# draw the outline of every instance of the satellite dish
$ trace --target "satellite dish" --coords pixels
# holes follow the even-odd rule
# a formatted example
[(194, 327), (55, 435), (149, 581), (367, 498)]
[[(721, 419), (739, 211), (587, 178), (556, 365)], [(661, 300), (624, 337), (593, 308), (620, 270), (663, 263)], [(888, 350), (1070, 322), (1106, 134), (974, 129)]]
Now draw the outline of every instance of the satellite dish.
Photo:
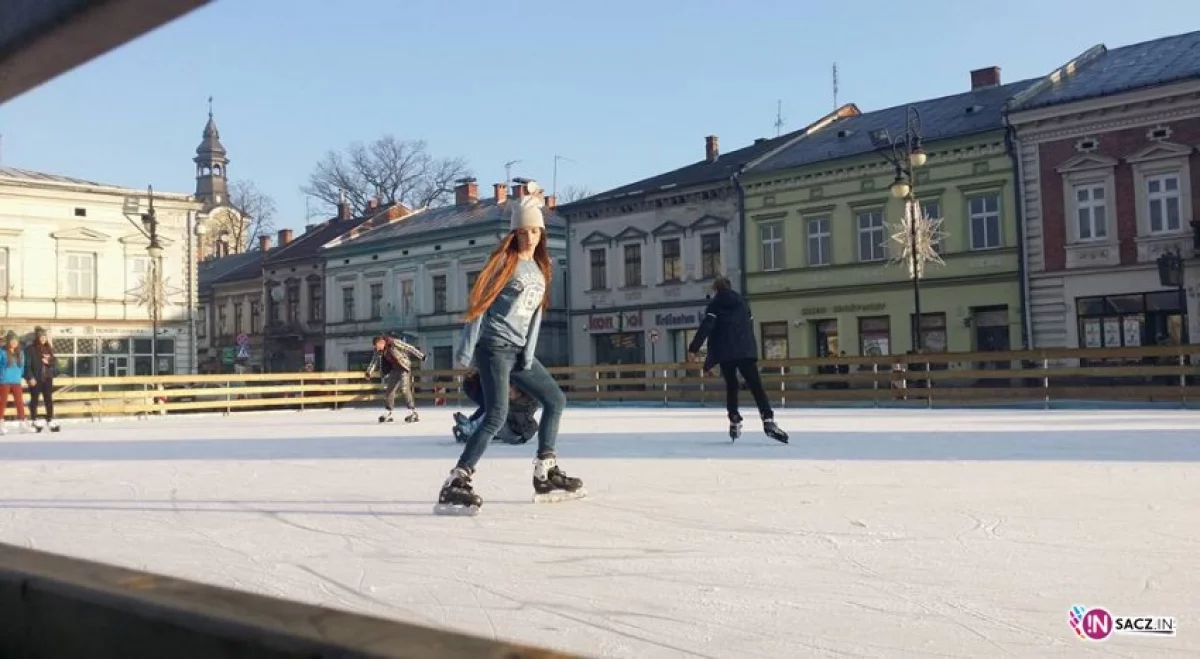
[(284, 291), (282, 286), (275, 286), (271, 291), (270, 296), (274, 302), (281, 302), (284, 297)]

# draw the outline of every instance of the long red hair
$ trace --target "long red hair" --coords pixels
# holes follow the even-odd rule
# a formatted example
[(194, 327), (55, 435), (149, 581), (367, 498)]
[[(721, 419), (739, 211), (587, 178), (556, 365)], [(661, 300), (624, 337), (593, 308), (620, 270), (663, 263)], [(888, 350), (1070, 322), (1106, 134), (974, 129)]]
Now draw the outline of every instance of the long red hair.
[[(512, 278), (518, 262), (519, 243), (516, 232), (512, 231), (506, 236), (492, 253), (469, 294), (467, 310), (463, 319), (469, 322), (485, 313)], [(541, 304), (543, 311), (549, 306), (552, 274), (551, 260), (548, 251), (546, 230), (542, 228), (533, 258), (545, 280), (545, 292)]]

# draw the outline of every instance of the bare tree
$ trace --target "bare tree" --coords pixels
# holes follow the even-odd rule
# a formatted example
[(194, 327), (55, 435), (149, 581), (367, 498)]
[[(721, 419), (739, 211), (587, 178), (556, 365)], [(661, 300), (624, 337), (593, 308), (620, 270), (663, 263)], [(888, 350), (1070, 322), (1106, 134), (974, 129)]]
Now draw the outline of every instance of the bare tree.
[(274, 221), (276, 205), (272, 197), (262, 192), (252, 181), (238, 180), (231, 183), (229, 187), (230, 204), (243, 214), (243, 221), (237, 223), (238, 231), (232, 232), (231, 239), (243, 251), (250, 249), (256, 236), (273, 233), (275, 228)]
[(594, 194), (589, 188), (582, 186), (570, 185), (565, 188), (559, 196), (559, 203), (569, 203), (581, 200), (591, 196)]
[(451, 199), (455, 180), (470, 175), (465, 160), (461, 158), (438, 158), (429, 153), (427, 145), (423, 140), (402, 140), (388, 134), (368, 144), (354, 143), (341, 152), (330, 151), (317, 164), (302, 191), (334, 208), (343, 197), (355, 209), (365, 208), (371, 198), (377, 196), (383, 204), (399, 202), (413, 208), (444, 204)]

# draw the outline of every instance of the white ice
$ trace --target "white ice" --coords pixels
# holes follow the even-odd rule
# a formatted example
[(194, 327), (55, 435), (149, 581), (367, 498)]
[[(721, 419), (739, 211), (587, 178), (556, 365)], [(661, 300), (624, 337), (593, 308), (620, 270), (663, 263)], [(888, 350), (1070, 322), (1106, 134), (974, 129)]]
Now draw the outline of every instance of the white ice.
[[(340, 608), (526, 642), (598, 657), (935, 657), (1200, 656), (1200, 414), (1181, 411), (1097, 411), (787, 410), (777, 416), (793, 440), (787, 447), (766, 439), (748, 416), (744, 438), (730, 444), (722, 409), (568, 409), (557, 448), (565, 470), (586, 480), (589, 499), (546, 506), (530, 504), (533, 446), (492, 445), (480, 466), (475, 485), (486, 502), (478, 518), (432, 516), (432, 502), (459, 449), (449, 434), (451, 408), (425, 408), (420, 424), (376, 424), (377, 410), (314, 411), (65, 424), (62, 434), (11, 435), (0, 440), (0, 541)], [(1175, 638), (1113, 637), (1102, 643), (1080, 641), (1066, 622), (1072, 604), (1105, 607), (1116, 615), (1176, 616), (1180, 631)]]

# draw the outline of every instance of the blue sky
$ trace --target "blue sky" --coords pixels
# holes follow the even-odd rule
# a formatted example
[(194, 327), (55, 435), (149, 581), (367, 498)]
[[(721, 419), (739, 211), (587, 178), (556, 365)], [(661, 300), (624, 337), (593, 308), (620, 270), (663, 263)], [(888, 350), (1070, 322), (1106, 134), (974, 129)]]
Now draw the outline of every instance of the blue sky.
[(855, 102), (865, 111), (968, 90), (970, 69), (998, 65), (1005, 82), (1040, 76), (1098, 42), (1114, 47), (1189, 30), (1200, 24), (1200, 4), (1166, 0), (1013, 0), (1003, 3), (948, 0), (813, 2), (778, 0), (512, 0), (504, 4), (475, 0), (221, 0), (0, 106), (0, 163), (128, 186), (193, 192), (192, 156), (202, 133), (209, 94), (230, 160), (230, 177), (252, 180), (278, 203), (277, 227), (303, 227), (306, 207), (300, 187), (323, 152), (387, 134), (427, 141), (434, 154), (466, 157), (483, 190), (503, 179), (505, 161), (521, 160), (512, 173), (551, 185), (555, 153), (572, 159), (559, 164), (558, 187), (585, 186), (596, 192), (698, 160), (703, 156), (705, 134), (718, 134), (724, 152), (773, 134), (777, 100), (782, 102), (787, 132), (833, 109), (831, 65), (839, 64), (839, 102)]

